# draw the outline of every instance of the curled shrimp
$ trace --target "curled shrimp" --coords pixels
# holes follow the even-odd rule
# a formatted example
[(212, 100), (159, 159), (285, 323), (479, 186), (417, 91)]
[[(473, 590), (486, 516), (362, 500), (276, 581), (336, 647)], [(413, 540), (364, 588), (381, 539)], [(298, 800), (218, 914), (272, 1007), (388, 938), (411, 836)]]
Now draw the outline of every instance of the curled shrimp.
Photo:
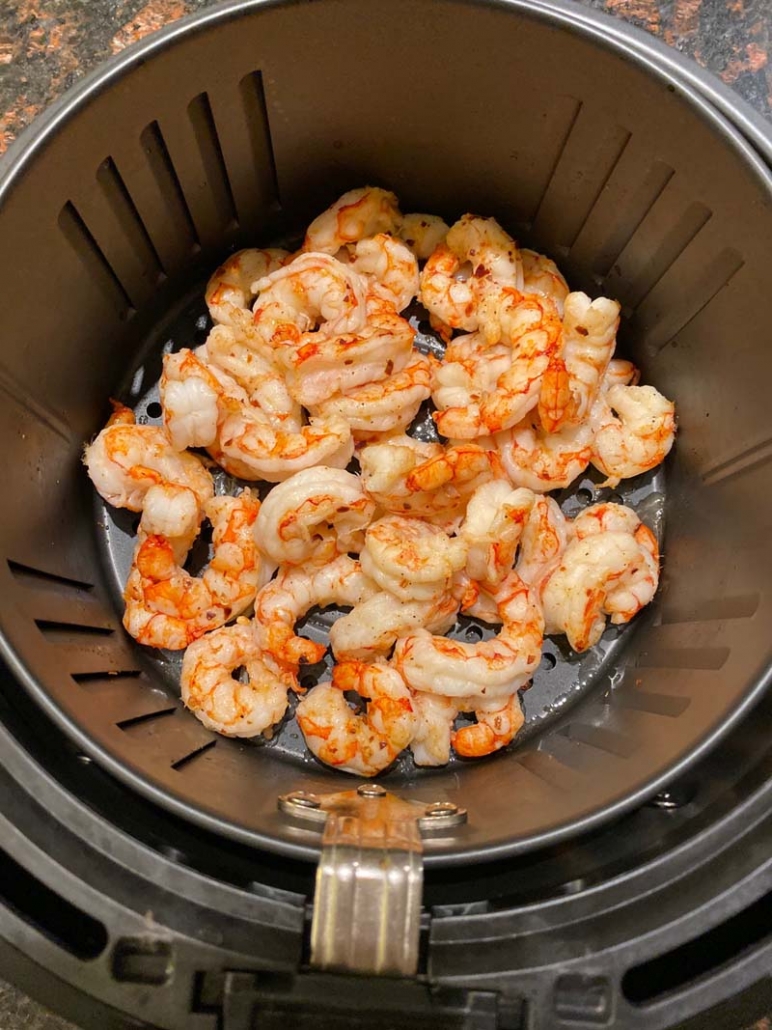
[(590, 462), (594, 434), (590, 423), (564, 428), (555, 433), (547, 432), (532, 412), (519, 424), (491, 438), (490, 444), (495, 448), (512, 485), (526, 487), (535, 492), (546, 492), (567, 487), (586, 470)]
[(313, 330), (315, 335), (323, 336), (359, 332), (364, 328), (367, 320), (366, 299), (368, 292), (368, 281), (351, 267), (324, 253), (305, 253), (254, 283), (258, 295), (253, 311), (253, 322), (256, 332), (268, 345), (277, 348), (287, 343), (298, 343), (302, 334)]
[(294, 624), (313, 607), (325, 607), (333, 604), (355, 606), (375, 593), (377, 588), (362, 571), (360, 563), (343, 554), (325, 565), (308, 569), (301, 567), (284, 569), (258, 592), (255, 602), (255, 632), (259, 647), (290, 673), (296, 676), (300, 663), (314, 664), (323, 658), (326, 647), (294, 633)]
[(365, 545), (360, 557), (363, 572), (383, 589), (403, 601), (434, 601), (449, 591), (453, 575), (465, 566), (468, 547), (462, 539), (450, 537), (439, 528), (415, 518), (411, 519), (396, 515), (388, 515), (369, 526), (365, 534)]
[(313, 221), (308, 228), (303, 246), (303, 251), (313, 251), (333, 255), (346, 246), (380, 233), (394, 233), (399, 230), (402, 220), (396, 195), (381, 188), (369, 186), (348, 191)]
[(601, 391), (607, 391), (611, 386), (620, 385), (638, 385), (640, 378), (640, 371), (633, 363), (627, 360), (619, 359), (612, 359), (609, 363), (603, 378), (601, 387)]
[[(448, 409), (463, 409), (473, 405), (478, 405), (482, 398), (494, 389), (501, 375), (511, 367), (513, 356), (512, 350), (506, 343), (489, 345), (481, 332), (456, 337), (448, 344), (442, 362), (435, 372), (432, 397), (437, 408), (441, 413)], [(439, 414), (436, 420), (441, 421)]]
[(276, 365), (274, 352), (258, 346), (256, 334), (220, 324), (213, 328), (203, 346), (196, 353), (209, 365), (226, 373), (247, 393), (249, 404), (258, 406), (274, 426), (285, 431), (299, 431), (302, 424), (301, 408), (289, 393), (282, 370)]
[(365, 276), (371, 283), (372, 292), (394, 305), (397, 311), (401, 312), (416, 297), (419, 287), (419, 277), (417, 259), (405, 243), (385, 233), (381, 233), (372, 237), (362, 240), (356, 244), (353, 265), (356, 271)]
[(571, 530), (575, 538), (580, 540), (606, 532), (629, 533), (641, 547), (642, 562), (635, 568), (629, 569), (619, 583), (610, 585), (606, 595), (605, 610), (610, 614), (612, 623), (627, 623), (643, 607), (651, 601), (657, 589), (659, 578), (659, 549), (655, 535), (631, 508), (609, 502), (589, 506), (572, 521)]
[(317, 564), (343, 553), (360, 550), (364, 542), (363, 532), (372, 519), (376, 505), (365, 495), (360, 478), (341, 469), (318, 466), (300, 471), (271, 490), (262, 505), (255, 524), (255, 532), (259, 547), (277, 564), (296, 565), (311, 559)]
[(212, 477), (199, 458), (191, 454), (177, 452), (163, 429), (153, 426), (135, 424), (133, 413), (126, 407), (114, 402), (114, 413), (107, 425), (85, 449), (84, 460), (89, 476), (101, 497), (113, 506), (141, 512), (148, 489), (156, 485), (167, 484), (188, 487), (195, 495), (201, 508), (213, 493)]
[(229, 414), (239, 413), (248, 403), (248, 395), (228, 374), (202, 360), (199, 355), (187, 349), (164, 355), (159, 391), (163, 412), (164, 425), (174, 448), (180, 452), (190, 447), (207, 447), (215, 442), (220, 427)]
[(614, 623), (625, 623), (654, 596), (658, 583), (658, 561), (651, 551), (653, 536), (640, 532), (638, 540), (634, 534), (607, 530), (576, 538), (569, 543), (558, 565), (542, 583), (541, 596), (547, 633), (565, 633), (572, 648), (579, 653), (598, 643), (606, 624), (606, 615), (610, 614)]
[(565, 300), (569, 293), (569, 288), (565, 279), (554, 262), (545, 256), (528, 249), (521, 249), (520, 253), (523, 269), (523, 293), (537, 292), (549, 297), (555, 305), (559, 315), (563, 317)]
[[(467, 213), (450, 228), (445, 239), (430, 256), (421, 274), (420, 285), (420, 299), (436, 321), (450, 329), (475, 330), (479, 324), (478, 304), (491, 283), (523, 290), (522, 266), (516, 244), (493, 218), (481, 218)], [(464, 279), (464, 267), (470, 265), (470, 275)]]
[(281, 267), (290, 255), (287, 251), (276, 249), (246, 249), (233, 254), (214, 273), (208, 281), (205, 292), (205, 298), (212, 321), (226, 325), (248, 327), (252, 321), (250, 306), (255, 294), (251, 284)]
[(425, 444), (407, 437), (396, 437), (383, 444), (374, 444), (363, 447), (359, 455), (365, 490), (385, 510), (392, 513), (423, 517), (455, 516), (461, 514), (468, 498), (479, 485), (492, 479), (505, 477), (496, 453), (472, 444), (463, 443), (446, 447), (436, 444)]
[(411, 213), (404, 216), (399, 232), (399, 236), (410, 249), (418, 260), (424, 261), (430, 257), (433, 252), (445, 239), (449, 230), (448, 226), (439, 216), (417, 213)]
[(126, 605), (123, 623), (129, 634), (141, 644), (173, 650), (180, 650), (202, 635), (219, 627), (244, 611), (254, 600), (260, 576), (260, 557), (254, 538), (253, 529), (260, 503), (246, 488), (238, 497), (214, 497), (206, 503), (204, 510), (213, 527), (213, 557), (200, 578), (190, 575), (179, 564), (179, 552), (166, 537), (156, 534), (144, 536), (138, 545), (124, 594)]
[(385, 379), (404, 368), (412, 356), (415, 331), (406, 320), (397, 314), (392, 304), (370, 294), (367, 300), (367, 320), (361, 329), (355, 332), (331, 333), (317, 331), (301, 334), (295, 343), (287, 343), (277, 351), (277, 358), (284, 368), (289, 391), (298, 402), (307, 407), (318, 404), (336, 393), (346, 393), (358, 387)]
[(522, 580), (537, 590), (543, 580), (557, 565), (568, 543), (569, 535), (569, 524), (556, 501), (552, 498), (537, 495), (520, 539), (520, 548), (516, 565), (516, 571)]
[(512, 570), (521, 535), (535, 500), (534, 494), (528, 489), (513, 489), (504, 481), (491, 481), (480, 486), (469, 500), (464, 521), (458, 534), (467, 545), (466, 572), (472, 580), (488, 590), (495, 589)]
[(246, 409), (240, 413), (229, 416), (222, 425), (216, 446), (210, 447), (210, 455), (230, 474), (243, 479), (282, 482), (299, 471), (317, 465), (345, 468), (353, 455), (354, 445), (349, 424), (338, 416), (321, 416), (313, 418), (297, 431), (286, 431), (275, 428), (267, 417), (257, 409)]
[[(452, 407), (435, 413), (434, 417), (439, 433), (453, 439), (470, 439), (503, 431), (520, 422), (538, 404), (541, 381), (560, 342), (561, 323), (552, 300), (535, 293), (525, 295), (509, 288), (495, 292), (490, 290), (486, 298), (485, 331), (490, 345), (504, 341), (511, 349), (511, 360), (507, 368), (500, 374), (492, 391), (482, 396), (479, 401), (460, 407)], [(495, 298), (495, 303), (487, 304)]]
[[(191, 643), (183, 657), (181, 673), (181, 696), (183, 702), (207, 728), (231, 737), (252, 737), (263, 733), (282, 719), (288, 704), (288, 682), (282, 672), (257, 647), (253, 626), (245, 619), (240, 619), (235, 625), (222, 627)], [(233, 674), (243, 667), (247, 681), (242, 681)]]
[(477, 758), (490, 754), (508, 745), (514, 738), (524, 724), (524, 716), (518, 695), (514, 693), (502, 703), (499, 699), (488, 701), (475, 701), (471, 707), (467, 707), (463, 701), (459, 706), (460, 711), (472, 711), (476, 718), (476, 722), (462, 727), (451, 734), (451, 742), (454, 750), (460, 757)]
[(333, 624), (329, 633), (333, 653), (339, 660), (353, 658), (370, 661), (380, 656), (386, 656), (399, 638), (423, 628), (438, 634), (445, 633), (453, 625), (458, 609), (458, 603), (450, 592), (432, 601), (402, 601), (386, 591), (379, 591), (354, 606), (351, 612), (338, 618)]
[(402, 369), (377, 382), (367, 383), (341, 394), (337, 394), (309, 408), (314, 415), (336, 415), (346, 419), (356, 440), (368, 440), (378, 434), (406, 429), (414, 419), (423, 401), (430, 395), (433, 372), (437, 364), (437, 359), (414, 351), (407, 365)]
[[(416, 724), (410, 692), (397, 671), (384, 663), (368, 664), (358, 661), (348, 661), (335, 665), (331, 683), (319, 683), (298, 705), (296, 713), (298, 724), (312, 753), (321, 761), (340, 770), (358, 775), (373, 776), (387, 768), (412, 740)], [(367, 701), (366, 712), (357, 715), (345, 699), (344, 691), (353, 691)]]
[(416, 727), (410, 747), (415, 764), (422, 767), (447, 765), (450, 758), (451, 738), (454, 721), (459, 713), (459, 709), (456, 699), (413, 690), (412, 701), (416, 717)]
[(674, 404), (651, 386), (635, 386), (613, 385), (599, 397), (592, 415), (595, 431), (591, 462), (601, 472), (608, 477), (603, 485), (612, 487), (617, 485), (621, 479), (633, 477), (655, 467), (662, 462), (672, 448), (676, 428)]
[(570, 293), (565, 302), (562, 352), (554, 357), (545, 373), (540, 387), (539, 414), (541, 423), (548, 432), (554, 433), (565, 427), (580, 425), (587, 421), (601, 389), (603, 379), (615, 347), (620, 307), (617, 302), (602, 297), (592, 301), (585, 293)]
[(161, 536), (169, 543), (175, 560), (179, 566), (183, 564), (190, 549), (199, 533), (203, 514), (197, 497), (189, 488), (167, 483), (153, 485), (147, 492), (144, 499), (142, 514), (138, 528), (138, 544), (150, 536)]
[(542, 613), (528, 586), (513, 572), (507, 579), (508, 589), (496, 596), (502, 628), (497, 637), (474, 644), (433, 635), (424, 629), (397, 641), (392, 661), (412, 689), (453, 697), (501, 698), (510, 695), (529, 682), (540, 660), (544, 626)]

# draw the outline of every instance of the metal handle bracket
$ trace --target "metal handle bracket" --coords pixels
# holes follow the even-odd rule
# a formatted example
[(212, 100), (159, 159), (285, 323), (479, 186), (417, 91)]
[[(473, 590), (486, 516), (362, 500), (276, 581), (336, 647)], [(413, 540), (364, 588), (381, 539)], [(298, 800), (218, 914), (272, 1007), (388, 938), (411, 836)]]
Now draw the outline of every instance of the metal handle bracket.
[(447, 801), (428, 805), (399, 798), (377, 784), (366, 783), (354, 790), (323, 796), (297, 792), (279, 797), (279, 810), (322, 831), (322, 852), (317, 872), (311, 935), (311, 965), (320, 970), (403, 976), (414, 975), (417, 970), (423, 876), (422, 834), (452, 829), (466, 821), (466, 811)]

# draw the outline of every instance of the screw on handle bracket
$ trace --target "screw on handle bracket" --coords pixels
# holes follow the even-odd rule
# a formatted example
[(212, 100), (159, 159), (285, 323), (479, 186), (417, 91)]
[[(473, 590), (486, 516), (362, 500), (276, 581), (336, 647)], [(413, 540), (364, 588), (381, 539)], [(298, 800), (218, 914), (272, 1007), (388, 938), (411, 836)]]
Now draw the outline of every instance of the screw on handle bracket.
[(277, 807), (284, 813), (322, 831), (322, 851), (317, 872), (311, 935), (311, 964), (319, 970), (409, 976), (417, 970), (423, 874), (422, 836), (450, 830), (466, 822), (467, 812), (450, 802), (419, 803), (400, 799), (378, 784), (364, 783), (354, 790), (321, 796), (300, 791), (280, 796)]

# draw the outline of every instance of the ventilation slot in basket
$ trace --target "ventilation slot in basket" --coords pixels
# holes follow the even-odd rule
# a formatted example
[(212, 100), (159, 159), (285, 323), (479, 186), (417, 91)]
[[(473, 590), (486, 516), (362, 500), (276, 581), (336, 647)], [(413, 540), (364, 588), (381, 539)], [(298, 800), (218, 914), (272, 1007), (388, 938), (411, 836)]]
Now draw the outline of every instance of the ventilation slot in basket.
[(262, 73), (257, 70), (244, 77), (240, 83), (240, 90), (248, 127), (257, 182), (261, 195), (269, 199), (274, 208), (280, 207), (280, 197), (278, 177), (269, 120)]
[(126, 320), (136, 313), (130, 297), (117, 274), (107, 259), (73, 203), (68, 200), (59, 214), (58, 224), (67, 241), (83, 265), (91, 283), (95, 284), (120, 319)]
[(650, 254), (646, 263), (625, 295), (625, 305), (631, 309), (635, 309), (641, 305), (668, 271), (694, 241), (712, 217), (712, 212), (703, 203), (693, 202), (687, 206), (679, 218), (674, 221), (664, 237)]
[(178, 177), (170, 156), (158, 122), (154, 121), (143, 130), (140, 137), (140, 142), (159, 193), (165, 199), (164, 212), (171, 224), (170, 228), (172, 236), (179, 240), (187, 240), (187, 251), (194, 252), (200, 250), (200, 243), (196, 229)]
[(154, 285), (160, 282), (164, 277), (164, 269), (146, 227), (112, 158), (107, 158), (99, 168), (96, 175), (97, 181), (141, 268), (149, 284)]
[(14, 577), (21, 585), (37, 589), (53, 588), (59, 591), (89, 591), (93, 590), (93, 584), (77, 580), (19, 563), (11, 559), (7, 559), (7, 564)]
[(687, 607), (664, 601), (661, 612), (661, 625), (666, 625), (751, 618), (759, 608), (760, 594), (756, 592), (750, 594), (719, 598), (700, 600)]
[(114, 632), (114, 627), (94, 626), (41, 619), (35, 619), (35, 623), (49, 642), (56, 645), (71, 644), (85, 637), (110, 637)]
[(210, 740), (201, 746), (171, 763), (171, 768), (178, 772), (216, 746), (218, 742), (217, 740)]
[(150, 724), (174, 714), (178, 711), (177, 706), (170, 706), (160, 710), (146, 713), (118, 721), (115, 726), (124, 731), (130, 731), (136, 727), (141, 727), (145, 728)]
[(772, 439), (768, 439), (742, 452), (733, 458), (719, 464), (703, 474), (703, 480), (706, 486), (711, 486), (739, 475), (754, 471), (766, 464), (772, 459)]
[(636, 189), (626, 196), (617, 215), (617, 219), (607, 238), (595, 248), (590, 263), (600, 285), (606, 278), (631, 240), (667, 187), (674, 174), (674, 169), (662, 162), (656, 161), (651, 166)]
[(236, 208), (224, 158), (208, 95), (202, 92), (189, 103), (188, 112), (207, 177), (208, 183), (219, 219), (223, 228), (232, 230), (238, 223)]

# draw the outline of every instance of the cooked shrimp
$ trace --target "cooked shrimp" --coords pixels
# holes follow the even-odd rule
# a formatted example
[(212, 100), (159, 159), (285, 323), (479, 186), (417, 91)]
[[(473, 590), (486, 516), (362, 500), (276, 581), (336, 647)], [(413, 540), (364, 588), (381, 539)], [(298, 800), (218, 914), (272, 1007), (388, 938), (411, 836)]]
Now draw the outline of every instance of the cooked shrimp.
[(529, 681), (540, 660), (544, 623), (540, 609), (528, 586), (513, 573), (508, 578), (508, 591), (497, 598), (502, 628), (496, 637), (473, 644), (433, 635), (424, 629), (397, 640), (392, 661), (412, 689), (453, 697), (501, 698), (510, 695)]
[(416, 718), (416, 729), (410, 746), (416, 766), (437, 766), (446, 765), (450, 758), (451, 735), (454, 721), (459, 712), (456, 699), (415, 691), (412, 694), (412, 702)]
[(623, 479), (635, 476), (655, 467), (662, 462), (671, 449), (674, 441), (676, 425), (674, 404), (651, 386), (632, 386), (614, 385), (600, 395), (593, 411), (592, 420), (596, 429), (591, 460), (593, 465), (608, 478), (603, 485), (613, 487)]
[[(299, 704), (296, 712), (298, 724), (312, 753), (321, 761), (342, 771), (372, 777), (387, 768), (412, 740), (417, 725), (410, 692), (398, 672), (387, 665), (380, 663), (369, 665), (359, 661), (348, 661), (334, 666), (331, 683), (319, 683)], [(344, 691), (353, 691), (367, 701), (366, 712), (357, 715), (344, 696)]]
[(202, 635), (222, 625), (243, 612), (254, 600), (260, 574), (260, 557), (254, 538), (254, 526), (260, 502), (246, 489), (237, 497), (214, 497), (205, 504), (205, 512), (213, 527), (213, 557), (201, 577), (193, 577), (179, 565), (173, 545), (162, 535), (148, 535), (139, 543), (124, 594), (126, 605), (123, 622), (125, 628), (139, 643), (171, 650), (180, 650)]
[(299, 405), (291, 396), (287, 388), (283, 371), (275, 364), (275, 355), (256, 346), (256, 334), (221, 325), (213, 327), (199, 355), (209, 364), (226, 373), (245, 390), (252, 405), (256, 404), (275, 426), (286, 431), (298, 432), (302, 424), (302, 413)]
[(512, 348), (505, 344), (489, 345), (480, 331), (455, 338), (448, 345), (442, 362), (435, 372), (432, 397), (436, 406), (441, 412), (451, 408), (462, 408), (479, 403), (486, 394), (494, 390), (501, 375), (511, 367), (513, 356)]
[(400, 237), (415, 255), (418, 260), (427, 260), (432, 253), (445, 239), (449, 230), (448, 226), (439, 216), (417, 213), (411, 213), (404, 216), (399, 232)]
[(287, 343), (298, 343), (302, 334), (316, 329), (320, 336), (360, 332), (367, 321), (366, 300), (368, 292), (368, 281), (352, 268), (323, 253), (306, 253), (253, 284), (259, 295), (254, 306), (253, 321), (256, 331), (268, 343), (276, 349)]
[(302, 568), (286, 568), (259, 591), (255, 600), (255, 633), (260, 648), (291, 673), (296, 674), (300, 663), (315, 663), (321, 660), (326, 650), (325, 646), (294, 634), (294, 624), (314, 606), (325, 607), (333, 604), (349, 606), (356, 605), (376, 593), (377, 588), (362, 571), (360, 564), (346, 555), (342, 555), (322, 567)]
[[(420, 299), (429, 312), (443, 324), (453, 329), (476, 330), (479, 324), (478, 305), (485, 291), (492, 284), (523, 289), (523, 272), (516, 244), (493, 218), (482, 218), (467, 213), (448, 232), (444, 243), (440, 244), (430, 256), (421, 274), (420, 287)], [(464, 268), (467, 263), (470, 267), (470, 276), (463, 278)]]
[(165, 427), (175, 450), (182, 451), (190, 447), (207, 447), (215, 442), (219, 428), (228, 416), (239, 412), (249, 403), (248, 395), (230, 375), (207, 363), (189, 349), (164, 355), (159, 391)]
[(495, 297), (497, 303), (484, 307), (487, 312), (485, 327), (491, 345), (503, 341), (512, 348), (511, 364), (499, 377), (493, 391), (481, 397), (480, 402), (435, 413), (434, 417), (439, 433), (453, 439), (471, 439), (507, 429), (521, 421), (538, 402), (541, 380), (560, 342), (561, 324), (554, 305), (549, 299), (538, 294), (524, 295), (514, 290), (506, 289), (497, 292), (489, 291), (485, 305)]
[(370, 525), (365, 534), (365, 545), (360, 557), (363, 572), (383, 589), (404, 601), (435, 601), (449, 590), (453, 575), (465, 566), (467, 547), (463, 539), (450, 537), (440, 529), (415, 518), (411, 519), (396, 515), (388, 515)]
[[(181, 696), (183, 702), (207, 728), (228, 736), (239, 737), (257, 736), (280, 721), (287, 710), (288, 683), (280, 670), (257, 647), (253, 626), (245, 619), (240, 619), (235, 625), (222, 627), (191, 643), (183, 657), (181, 673)], [(233, 675), (240, 667), (246, 671), (246, 682), (241, 681)]]
[(607, 502), (588, 507), (572, 521), (571, 530), (576, 538), (580, 539), (606, 532), (625, 532), (632, 535), (641, 548), (643, 559), (637, 569), (630, 569), (617, 585), (611, 585), (607, 593), (605, 609), (611, 616), (612, 623), (626, 623), (643, 607), (651, 601), (657, 588), (659, 579), (659, 551), (656, 537), (633, 510), (625, 506)]
[(176, 563), (182, 565), (194, 541), (198, 535), (203, 514), (197, 497), (189, 488), (166, 483), (151, 486), (144, 498), (142, 514), (137, 533), (139, 543), (149, 536), (159, 535), (165, 538), (171, 546)]
[(473, 708), (468, 709), (463, 702), (459, 705), (461, 711), (474, 711), (476, 723), (464, 726), (452, 733), (451, 740), (453, 748), (459, 756), (470, 758), (482, 757), (509, 745), (524, 724), (524, 716), (518, 695), (513, 693), (503, 704), (499, 700), (476, 702)]
[(376, 187), (364, 187), (349, 191), (315, 219), (308, 228), (303, 246), (303, 251), (313, 251), (334, 255), (343, 247), (379, 233), (395, 233), (399, 230), (402, 220), (397, 198), (392, 192)]
[(216, 446), (210, 447), (211, 456), (230, 474), (246, 480), (264, 480), (270, 482), (281, 482), (303, 469), (318, 465), (345, 468), (353, 455), (354, 446), (348, 422), (337, 416), (311, 418), (309, 423), (296, 432), (276, 429), (259, 409), (250, 409), (227, 418), (222, 426)]
[(365, 276), (371, 283), (372, 292), (393, 304), (399, 313), (417, 296), (419, 285), (419, 277), (417, 261), (413, 253), (403, 242), (385, 233), (381, 233), (375, 236), (362, 240), (356, 244), (353, 265), (356, 271)]
[(566, 281), (554, 262), (545, 256), (528, 249), (521, 249), (520, 254), (523, 270), (523, 293), (530, 293), (535, 292), (543, 294), (551, 299), (557, 308), (559, 315), (563, 316), (565, 300), (569, 293), (569, 288)]
[(464, 521), (458, 534), (467, 546), (466, 571), (470, 578), (487, 589), (495, 589), (512, 569), (520, 538), (535, 499), (534, 494), (528, 489), (512, 490), (508, 484), (502, 481), (491, 481), (479, 487), (469, 500)]
[(430, 394), (433, 373), (438, 364), (436, 358), (413, 351), (410, 361), (404, 368), (382, 380), (365, 384), (348, 391), (344, 394), (338, 394), (309, 407), (314, 415), (338, 415), (348, 422), (355, 439), (370, 439), (376, 434), (406, 429), (414, 419), (422, 403)]
[(383, 444), (375, 444), (364, 447), (359, 454), (365, 490), (384, 510), (397, 514), (424, 517), (455, 516), (461, 513), (468, 498), (479, 485), (492, 479), (505, 477), (497, 455), (474, 444), (461, 444), (445, 448), (437, 444), (427, 444), (404, 437), (396, 437)]
[(579, 653), (598, 643), (605, 627), (607, 614), (612, 614), (612, 622), (625, 623), (654, 596), (658, 581), (658, 569), (651, 553), (629, 533), (607, 531), (573, 540), (567, 547), (556, 569), (549, 574), (540, 589), (547, 633), (565, 633), (572, 648)]
[(319, 466), (300, 471), (272, 489), (263, 503), (255, 524), (255, 533), (259, 548), (278, 564), (298, 565), (311, 559), (316, 564), (334, 558), (337, 554), (360, 550), (364, 542), (363, 532), (372, 519), (377, 505), (365, 495), (360, 478), (341, 469)]
[(566, 488), (588, 468), (592, 452), (593, 430), (589, 423), (564, 428), (556, 433), (546, 432), (532, 412), (521, 423), (491, 438), (489, 443), (485, 437), (479, 442), (495, 447), (509, 479), (513, 485), (525, 487), (537, 493)]
[(632, 362), (621, 359), (612, 359), (609, 364), (603, 378), (601, 387), (602, 391), (607, 391), (611, 386), (618, 385), (638, 385), (640, 377), (640, 371)]
[(553, 498), (537, 495), (522, 534), (516, 568), (517, 573), (524, 582), (538, 590), (542, 581), (558, 563), (567, 545), (569, 537), (569, 525), (558, 504)]
[(403, 369), (412, 357), (415, 331), (406, 320), (399, 316), (391, 303), (370, 295), (367, 301), (367, 322), (359, 331), (334, 334), (316, 331), (302, 334), (295, 344), (286, 344), (277, 351), (277, 358), (286, 371), (287, 386), (293, 397), (304, 406), (313, 406), (338, 393), (346, 393), (358, 387), (382, 380)]
[(458, 609), (458, 603), (451, 594), (444, 595), (435, 601), (401, 601), (393, 595), (384, 591), (379, 592), (355, 605), (351, 612), (337, 619), (332, 626), (329, 634), (333, 652), (338, 659), (356, 658), (366, 660), (387, 655), (397, 639), (424, 627), (434, 633), (444, 633), (453, 625)]
[(620, 306), (617, 302), (600, 297), (592, 301), (585, 293), (570, 293), (565, 302), (562, 353), (553, 358), (542, 380), (539, 401), (539, 415), (541, 423), (548, 432), (557, 432), (563, 427), (579, 425), (587, 421), (601, 389), (602, 381), (615, 348)]
[(234, 326), (250, 326), (252, 319), (250, 306), (255, 294), (252, 284), (280, 267), (290, 255), (287, 251), (276, 249), (246, 249), (233, 254), (215, 272), (206, 284), (205, 299), (213, 322)]
[(134, 424), (134, 414), (127, 408), (115, 403), (115, 413), (107, 425), (85, 449), (84, 460), (89, 475), (101, 497), (113, 506), (141, 512), (147, 491), (154, 485), (171, 484), (190, 488), (196, 496), (201, 508), (213, 492), (212, 477), (199, 458), (191, 454), (176, 452), (166, 433), (159, 427)]

